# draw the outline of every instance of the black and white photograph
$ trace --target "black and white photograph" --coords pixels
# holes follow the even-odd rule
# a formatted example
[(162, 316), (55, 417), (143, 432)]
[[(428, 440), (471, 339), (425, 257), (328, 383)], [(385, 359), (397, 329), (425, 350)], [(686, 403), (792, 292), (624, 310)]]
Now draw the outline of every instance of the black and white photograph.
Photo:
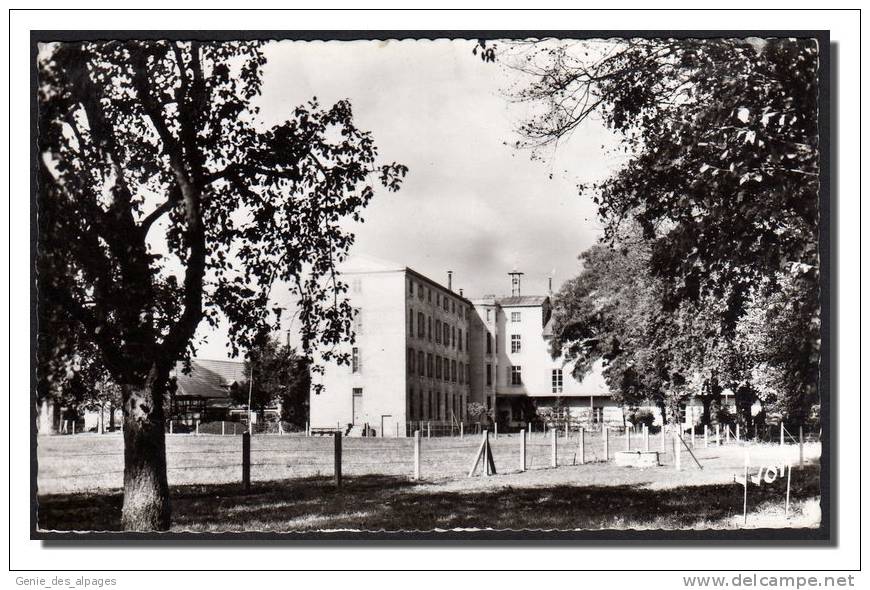
[(826, 31), (669, 32), (525, 31), (491, 33), (180, 31), (32, 31), (32, 451), (33, 538), (88, 538), (87, 534), (242, 535), (254, 539), (293, 533), (296, 538), (506, 540), (718, 538), (764, 540), (830, 540), (831, 430), (829, 275), (829, 38)]

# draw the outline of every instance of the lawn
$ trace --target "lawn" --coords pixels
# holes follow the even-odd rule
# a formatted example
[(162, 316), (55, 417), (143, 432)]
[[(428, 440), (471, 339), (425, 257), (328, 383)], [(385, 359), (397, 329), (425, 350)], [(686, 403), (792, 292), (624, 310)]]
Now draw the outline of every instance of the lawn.
[[(742, 528), (743, 486), (734, 482), (735, 475), (742, 476), (746, 451), (753, 467), (797, 461), (796, 446), (734, 444), (704, 448), (700, 440), (694, 452), (704, 468), (699, 470), (684, 450), (681, 471), (674, 470), (672, 452), (664, 454), (659, 468), (634, 469), (603, 462), (603, 445), (599, 435), (586, 437), (587, 464), (579, 465), (575, 440), (559, 439), (559, 468), (550, 468), (551, 439), (538, 435), (527, 443), (527, 471), (519, 472), (519, 438), (514, 435), (491, 440), (498, 476), (466, 478), (480, 437), (423, 439), (420, 483), (413, 481), (413, 441), (405, 439), (344, 439), (343, 444), (344, 487), (336, 490), (332, 481), (333, 441), (328, 437), (254, 436), (252, 443), (252, 490), (245, 494), (240, 485), (241, 437), (177, 435), (166, 439), (175, 531), (290, 531), (352, 529), (396, 531), (462, 528), (529, 529), (664, 528)], [(77, 435), (39, 438), (39, 527), (44, 530), (118, 530), (123, 463), (122, 442), (118, 435)], [(792, 516), (784, 521), (784, 481), (749, 487), (749, 527), (815, 527), (820, 523), (818, 443), (804, 448), (809, 465), (792, 473)], [(625, 448), (624, 439), (611, 439), (610, 455)], [(656, 451), (661, 443), (654, 439), (649, 446)], [(631, 447), (643, 445), (639, 437)]]

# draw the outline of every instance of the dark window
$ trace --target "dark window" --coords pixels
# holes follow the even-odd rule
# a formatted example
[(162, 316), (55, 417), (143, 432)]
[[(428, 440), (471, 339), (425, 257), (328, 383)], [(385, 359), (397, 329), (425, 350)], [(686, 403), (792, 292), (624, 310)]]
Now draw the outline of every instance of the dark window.
[(486, 368), (486, 385), (491, 387), (492, 383), (492, 365), (487, 363)]
[(417, 361), (418, 365), (417, 369), (420, 376), (425, 376), (425, 355), (423, 351), (418, 351), (417, 356)]
[(459, 351), (463, 351), (463, 343), (462, 328), (458, 329), (458, 347)]
[(427, 357), (427, 376), (430, 378), (434, 377), (434, 362), (432, 354), (428, 352)]
[(441, 343), (442, 333), (441, 328), (441, 324), (440, 320), (435, 319), (435, 339), (436, 343)]
[(451, 381), (456, 383), (457, 379), (457, 364), (455, 360), (451, 360)]
[(522, 385), (522, 381), (521, 366), (510, 366), (511, 385)]
[(412, 349), (408, 348), (408, 370), (409, 374), (414, 374), (415, 370), (416, 352)]
[(413, 336), (414, 334), (414, 313), (412, 308), (410, 309), (409, 320), (409, 336)]
[(412, 297), (414, 294), (414, 285), (413, 281), (409, 280), (409, 293)]
[(417, 333), (419, 338), (425, 338), (425, 317), (422, 312), (418, 312), (417, 317)]
[(488, 354), (492, 354), (492, 335), (488, 332), (487, 331), (486, 340), (486, 353)]
[(428, 318), (428, 339), (431, 343), (432, 339), (432, 320), (431, 316), (429, 317)]

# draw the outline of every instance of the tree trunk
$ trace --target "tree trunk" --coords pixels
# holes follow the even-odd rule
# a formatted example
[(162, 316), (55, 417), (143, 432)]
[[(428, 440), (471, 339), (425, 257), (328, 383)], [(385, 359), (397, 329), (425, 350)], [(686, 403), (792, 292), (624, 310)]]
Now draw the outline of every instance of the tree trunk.
[(143, 531), (168, 530), (170, 523), (170, 503), (166, 465), (163, 402), (168, 376), (153, 369), (144, 385), (123, 387), (124, 443), (124, 494), (122, 512), (122, 525), (125, 531)]

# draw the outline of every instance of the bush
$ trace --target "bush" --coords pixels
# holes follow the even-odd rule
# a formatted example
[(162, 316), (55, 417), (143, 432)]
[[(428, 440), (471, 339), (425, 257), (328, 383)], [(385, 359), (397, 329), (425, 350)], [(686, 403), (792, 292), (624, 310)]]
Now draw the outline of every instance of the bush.
[(629, 422), (635, 426), (645, 426), (652, 431), (655, 420), (655, 415), (649, 409), (634, 409), (629, 412), (629, 414), (627, 418)]

